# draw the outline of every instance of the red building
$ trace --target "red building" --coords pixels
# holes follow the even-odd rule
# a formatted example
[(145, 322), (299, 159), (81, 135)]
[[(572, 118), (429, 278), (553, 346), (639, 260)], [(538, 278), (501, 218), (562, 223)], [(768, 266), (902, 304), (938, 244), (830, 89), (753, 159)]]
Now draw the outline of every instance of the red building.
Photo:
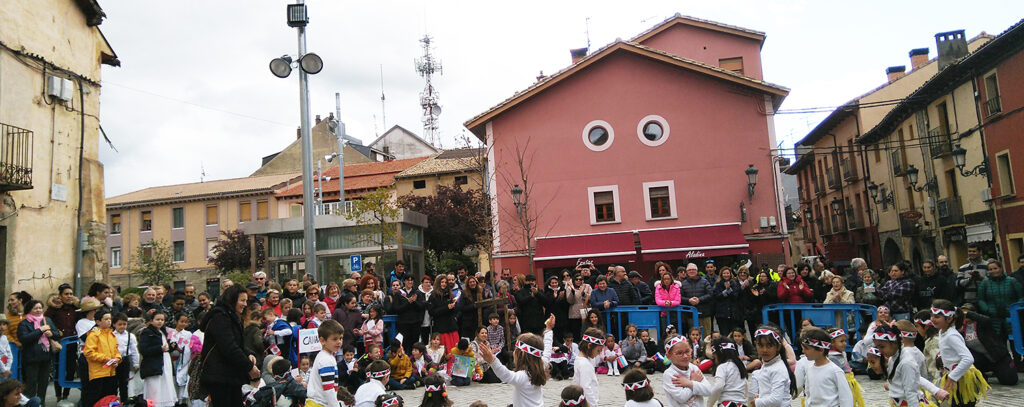
[[(1018, 189), (1016, 181), (1024, 180), (1024, 145), (1022, 135), (1024, 128), (1024, 48), (1024, 20), (1012, 27), (960, 63), (963, 70), (972, 74), (974, 80), (984, 139), (991, 188), (992, 206), (996, 212), (997, 234), (1005, 269), (1010, 270), (1020, 266), (1016, 260), (1024, 251), (1024, 190)], [(964, 170), (969, 170), (978, 163), (964, 162)]]
[[(653, 261), (669, 260), (673, 267), (695, 259), (714, 258), (727, 265), (750, 258), (757, 264), (787, 262), (786, 229), (780, 188), (772, 112), (778, 108), (790, 90), (762, 80), (760, 50), (766, 37), (763, 32), (677, 15), (630, 40), (620, 40), (574, 61), (569, 67), (536, 83), (466, 122), (466, 126), (489, 146), (488, 190), (492, 200), (495, 268), (510, 267), (519, 274), (530, 269), (530, 249), (534, 252), (534, 273), (574, 266), (581, 258), (600, 264), (618, 263), (647, 274), (653, 273)], [(749, 185), (750, 172), (756, 169), (756, 185)]]

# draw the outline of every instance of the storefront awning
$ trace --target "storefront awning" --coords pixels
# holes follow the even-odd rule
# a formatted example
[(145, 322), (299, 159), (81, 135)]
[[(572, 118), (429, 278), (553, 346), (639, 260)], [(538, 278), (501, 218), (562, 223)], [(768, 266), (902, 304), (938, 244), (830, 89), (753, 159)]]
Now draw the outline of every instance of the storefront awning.
[(571, 267), (576, 265), (578, 260), (592, 260), (597, 264), (618, 263), (624, 263), (630, 260), (635, 260), (635, 248), (634, 233), (630, 231), (608, 233), (555, 237), (538, 238), (534, 261), (536, 267)]
[(695, 258), (703, 258), (748, 253), (749, 245), (745, 239), (738, 222), (725, 224), (706, 225), (672, 228), (639, 231), (643, 261), (673, 260)]
[(988, 223), (970, 225), (966, 226), (966, 232), (967, 242), (971, 243), (989, 241), (993, 241), (993, 232), (992, 225)]

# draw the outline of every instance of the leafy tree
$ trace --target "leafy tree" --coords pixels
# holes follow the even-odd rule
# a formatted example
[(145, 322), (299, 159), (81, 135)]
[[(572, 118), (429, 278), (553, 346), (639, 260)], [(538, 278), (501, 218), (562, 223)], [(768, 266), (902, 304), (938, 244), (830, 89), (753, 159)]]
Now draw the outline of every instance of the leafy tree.
[(395, 187), (386, 188), (380, 188), (353, 201), (352, 209), (344, 215), (348, 220), (356, 222), (355, 235), (352, 239), (353, 243), (367, 243), (380, 247), (380, 255), (383, 256), (387, 245), (400, 244), (401, 236), (398, 231), (398, 223), (401, 210), (393, 198)]
[(154, 240), (146, 245), (140, 245), (136, 250), (136, 254), (133, 258), (129, 269), (130, 273), (140, 276), (146, 282), (153, 284), (162, 284), (171, 282), (179, 268), (173, 261), (173, 250), (170, 244), (165, 240)]
[[(250, 270), (251, 264), (251, 246), (250, 237), (240, 230), (232, 231), (220, 231), (221, 238), (213, 248), (213, 256), (210, 261), (222, 274), (226, 274), (235, 270)], [(260, 269), (265, 260), (265, 255), (262, 240), (256, 240), (256, 267)]]
[(404, 208), (428, 215), (428, 228), (424, 231), (425, 247), (434, 251), (440, 256), (445, 253), (461, 253), (465, 248), (478, 245), (481, 235), (489, 234), (490, 213), (489, 200), (480, 189), (464, 189), (460, 186), (451, 186), (439, 185), (432, 196), (405, 195), (400, 199), (400, 203)]

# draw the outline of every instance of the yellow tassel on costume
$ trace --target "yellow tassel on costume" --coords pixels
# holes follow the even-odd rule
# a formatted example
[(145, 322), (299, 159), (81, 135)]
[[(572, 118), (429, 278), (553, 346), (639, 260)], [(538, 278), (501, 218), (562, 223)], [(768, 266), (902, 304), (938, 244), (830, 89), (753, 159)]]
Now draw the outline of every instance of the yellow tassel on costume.
[(866, 405), (861, 385), (857, 381), (853, 373), (848, 371), (845, 375), (853, 396), (854, 402), (854, 407), (865, 407)]
[[(979, 370), (972, 365), (964, 376), (956, 382), (950, 393), (954, 402), (961, 404), (974, 403), (981, 399), (986, 397), (986, 394), (991, 388)], [(944, 389), (948, 379), (948, 372), (942, 376), (941, 382)]]
[(318, 403), (308, 398), (307, 397), (304, 407), (325, 407)]
[(919, 400), (919, 407), (938, 407), (938, 404), (931, 393), (926, 390), (921, 389), (923, 393)]

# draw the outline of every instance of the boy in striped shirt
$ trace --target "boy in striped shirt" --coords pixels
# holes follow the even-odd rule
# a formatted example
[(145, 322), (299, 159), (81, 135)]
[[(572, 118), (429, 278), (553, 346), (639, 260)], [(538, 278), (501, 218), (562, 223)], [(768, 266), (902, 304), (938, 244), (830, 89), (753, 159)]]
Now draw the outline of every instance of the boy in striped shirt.
[(337, 363), (334, 355), (341, 347), (344, 329), (336, 320), (326, 320), (318, 328), (318, 334), (322, 349), (318, 352), (312, 367), (309, 382), (307, 386), (307, 392), (306, 407), (340, 407), (337, 394), (338, 393), (336, 381), (338, 376)]

